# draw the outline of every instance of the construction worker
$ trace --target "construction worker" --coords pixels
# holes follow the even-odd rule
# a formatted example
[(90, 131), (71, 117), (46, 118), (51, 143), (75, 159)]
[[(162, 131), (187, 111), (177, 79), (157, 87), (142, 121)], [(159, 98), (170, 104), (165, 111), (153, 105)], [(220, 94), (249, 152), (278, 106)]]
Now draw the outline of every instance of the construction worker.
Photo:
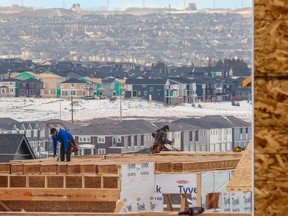
[(165, 144), (169, 144), (172, 145), (174, 144), (174, 140), (172, 141), (168, 140), (167, 137), (167, 132), (169, 132), (169, 127), (170, 126), (166, 125), (162, 128), (158, 129), (154, 132), (153, 131), (152, 136), (155, 138), (154, 143), (154, 144), (150, 146), (150, 150), (152, 154), (156, 153), (160, 153), (163, 150), (168, 149), (165, 146)]
[(57, 147), (57, 142), (60, 142), (60, 161), (65, 161), (65, 154), (66, 156), (66, 161), (68, 162), (71, 160), (71, 147), (73, 147), (72, 151), (73, 150), (74, 152), (75, 150), (76, 143), (74, 138), (71, 133), (65, 130), (61, 129), (58, 132), (56, 128), (51, 128), (50, 131), (53, 143), (53, 156), (55, 159)]

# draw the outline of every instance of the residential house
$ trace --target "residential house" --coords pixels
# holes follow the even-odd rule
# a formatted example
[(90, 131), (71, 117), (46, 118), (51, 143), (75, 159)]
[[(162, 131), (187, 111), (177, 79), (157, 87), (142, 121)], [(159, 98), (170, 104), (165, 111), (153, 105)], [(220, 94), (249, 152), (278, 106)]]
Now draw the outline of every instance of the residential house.
[(30, 78), (25, 80), (24, 80), (19, 83), (19, 96), (22, 97), (40, 97), (41, 95), (41, 91), (43, 88), (43, 82), (40, 81), (40, 80), (32, 78)]
[(123, 121), (119, 123), (115, 124), (111, 123), (107, 124), (96, 124), (90, 125), (73, 130), (72, 132), (75, 136), (77, 143), (79, 144), (80, 150), (79, 154), (99, 154), (122, 153), (135, 152), (139, 151), (143, 149), (147, 149), (153, 143), (153, 139), (151, 135), (152, 132), (157, 129), (157, 128), (150, 123), (146, 121), (142, 120), (131, 120), (127, 121)]
[(227, 120), (229, 120), (234, 126), (232, 132), (232, 140), (233, 138), (232, 146), (233, 150), (236, 146), (246, 147), (251, 140), (252, 138), (252, 124), (249, 122), (244, 121), (241, 119), (237, 118), (234, 116), (226, 116)]
[(157, 126), (154, 124), (144, 120), (127, 120), (119, 122), (121, 123), (118, 124), (121, 125), (129, 132), (128, 142), (124, 142), (124, 148), (122, 149), (122, 153), (132, 152), (136, 152), (140, 151), (144, 149), (149, 149), (149, 147), (153, 144), (154, 140), (154, 139), (151, 135), (153, 131), (157, 130)]
[(178, 96), (178, 98), (175, 98), (177, 102), (178, 103), (172, 103), (170, 104), (185, 103), (193, 103), (198, 101), (197, 99), (198, 97), (196, 93), (196, 88), (197, 84), (194, 79), (189, 79), (182, 76), (180, 77), (168, 77), (168, 78), (171, 83), (169, 87), (169, 89), (171, 93), (168, 95), (171, 95), (171, 99)]
[(170, 100), (167, 99), (169, 98), (168, 91), (170, 83), (169, 80), (165, 79), (127, 79), (125, 84), (126, 88), (125, 94), (125, 98), (139, 98), (149, 100), (153, 100), (161, 102), (166, 103)]
[(19, 123), (19, 122), (11, 118), (0, 118), (0, 134), (7, 134), (11, 132), (9, 131), (12, 131), (15, 125), (15, 124)]
[(213, 88), (213, 94), (212, 101), (215, 102), (230, 101), (232, 98), (232, 93), (233, 83), (231, 78), (221, 77), (213, 77), (211, 80)]
[(252, 94), (251, 87), (242, 87), (242, 83), (245, 78), (246, 77), (242, 77), (240, 78), (235, 79), (231, 82), (233, 82), (232, 95), (232, 100), (237, 100), (235, 101), (244, 100), (251, 101), (252, 99)]
[[(185, 123), (206, 129), (206, 131), (202, 130), (200, 135), (204, 138), (200, 141), (198, 137), (198, 143), (201, 145), (206, 145), (206, 151), (213, 152), (219, 152), (232, 151), (233, 147), (232, 142), (232, 131), (233, 125), (228, 121), (227, 121), (223, 118), (218, 118), (216, 122), (215, 120), (214, 122), (213, 117), (207, 116), (204, 117), (199, 119), (192, 118), (176, 120), (175, 123), (176, 121), (179, 125), (181, 122)], [(205, 148), (200, 147), (200, 149), (198, 146), (198, 149), (204, 150)], [(196, 151), (197, 149), (197, 142), (196, 144)], [(198, 136), (199, 136), (199, 130), (198, 132)]]
[(0, 147), (1, 145), (0, 152), (0, 162), (8, 162), (12, 160), (20, 160), (35, 159), (36, 157), (33, 152), (32, 148), (31, 148), (27, 139), (25, 135), (21, 134), (0, 134)]
[(181, 148), (185, 151), (205, 151), (203, 152), (209, 151), (210, 138), (209, 133), (210, 135), (209, 130), (203, 122), (195, 118), (184, 118), (173, 121), (173, 122), (183, 128), (183, 133), (181, 139)]
[(102, 87), (102, 79), (98, 78), (83, 77), (79, 79), (86, 82), (90, 82), (93, 83), (94, 87), (93, 86), (94, 90), (94, 95), (95, 97), (99, 97), (102, 96), (103, 91), (104, 89)]
[[(251, 124), (233, 116), (210, 115), (212, 116), (205, 116), (198, 119), (204, 122), (212, 128), (215, 124), (213, 131), (211, 128), (210, 139), (210, 151), (216, 151), (220, 150), (221, 151), (228, 151), (233, 150), (234, 147), (238, 145), (243, 147), (247, 146), (248, 143), (251, 139)], [(218, 127), (218, 129), (215, 128)]]
[(0, 97), (18, 97), (19, 95), (19, 81), (18, 79), (10, 78), (9, 79), (1, 80), (0, 81)]
[[(102, 79), (102, 85), (103, 91), (102, 95), (107, 98), (111, 98), (116, 97), (116, 91), (115, 87), (117, 80), (113, 77), (107, 77)], [(120, 86), (122, 85), (117, 84), (117, 89), (118, 93), (120, 90)]]
[(81, 80), (73, 78), (70, 79), (62, 82), (61, 83), (60, 87), (61, 93), (61, 97), (64, 98), (69, 98), (72, 96), (76, 98), (83, 98), (87, 97), (94, 96), (94, 86), (90, 81), (88, 82)]
[(41, 97), (60, 97), (61, 92), (60, 87), (60, 83), (66, 80), (66, 78), (60, 76), (48, 71), (45, 72), (38, 75), (39, 79), (39, 80), (43, 82), (43, 88), (41, 91)]

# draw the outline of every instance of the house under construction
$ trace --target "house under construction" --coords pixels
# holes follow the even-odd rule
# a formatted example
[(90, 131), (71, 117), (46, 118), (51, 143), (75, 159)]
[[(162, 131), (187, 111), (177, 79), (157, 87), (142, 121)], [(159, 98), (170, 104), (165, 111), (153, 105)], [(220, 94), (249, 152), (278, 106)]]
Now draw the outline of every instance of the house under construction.
[[(208, 200), (208, 196), (202, 194), (204, 189), (215, 198), (215, 189), (217, 192), (217, 175), (222, 176), (226, 172), (230, 176), (230, 171), (234, 170), (242, 157), (243, 152), (220, 152), (216, 153), (200, 152), (162, 152), (158, 154), (122, 154), (72, 157), (72, 162), (58, 162), (55, 158), (17, 161), (16, 160), (0, 164), (0, 211), (4, 214), (16, 215), (21, 212), (25, 213), (45, 212), (46, 215), (53, 212), (64, 213), (82, 212), (82, 214), (89, 213), (131, 213), (144, 215), (148, 212), (158, 212), (157, 215), (174, 212), (190, 206), (188, 194), (195, 194), (193, 206), (210, 206), (220, 208), (221, 202)], [(175, 189), (160, 184), (155, 181), (164, 178), (167, 182), (175, 178), (176, 189), (181, 197), (181, 204), (176, 209), (170, 194), (175, 194)], [(214, 187), (207, 191), (206, 180), (214, 179)], [(251, 187), (235, 188), (239, 191), (251, 191)], [(251, 216), (251, 202), (249, 211), (242, 214)], [(158, 192), (162, 192), (155, 196), (155, 184)], [(218, 192), (217, 200), (222, 198)], [(233, 190), (233, 186), (228, 190)], [(228, 181), (230, 178), (222, 181)]]

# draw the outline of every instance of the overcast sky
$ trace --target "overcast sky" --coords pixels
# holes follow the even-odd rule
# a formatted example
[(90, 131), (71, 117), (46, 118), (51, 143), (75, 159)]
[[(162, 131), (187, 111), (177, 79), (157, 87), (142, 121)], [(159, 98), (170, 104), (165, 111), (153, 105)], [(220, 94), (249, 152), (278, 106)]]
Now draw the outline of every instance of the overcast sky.
[(0, 0), (0, 6), (7, 6), (12, 4), (16, 4), (26, 6), (31, 6), (39, 8), (39, 7), (44, 8), (70, 8), (74, 3), (78, 3), (81, 7), (85, 9), (92, 8), (109, 8), (109, 10), (118, 9), (124, 10), (128, 7), (143, 7), (143, 5), (146, 7), (169, 7), (170, 4), (172, 8), (184, 9), (184, 4), (187, 6), (190, 1), (196, 3), (197, 9), (210, 8), (214, 8), (214, 3), (216, 8), (228, 8), (232, 9), (246, 7), (252, 7), (253, 0), (190, 0), (192, 1), (186, 0)]

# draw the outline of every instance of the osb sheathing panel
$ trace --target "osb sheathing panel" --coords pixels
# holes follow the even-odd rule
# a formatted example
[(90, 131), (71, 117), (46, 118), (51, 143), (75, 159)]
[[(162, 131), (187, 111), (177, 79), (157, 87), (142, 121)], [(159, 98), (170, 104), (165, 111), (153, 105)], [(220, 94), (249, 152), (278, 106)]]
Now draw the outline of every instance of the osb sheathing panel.
[(278, 215), (276, 216), (288, 215), (288, 189), (287, 168), (288, 164), (287, 143), (288, 119), (287, 115), (288, 105), (288, 13), (288, 1), (282, 0), (255, 0), (254, 3), (254, 32), (255, 36), (254, 41), (254, 66), (254, 89), (255, 107), (254, 111), (255, 131), (255, 153), (254, 157), (255, 167), (255, 216)]
[(227, 186), (227, 190), (230, 191), (236, 191), (251, 192), (252, 190), (252, 143), (250, 142), (247, 147), (240, 161), (237, 166), (233, 175)]

